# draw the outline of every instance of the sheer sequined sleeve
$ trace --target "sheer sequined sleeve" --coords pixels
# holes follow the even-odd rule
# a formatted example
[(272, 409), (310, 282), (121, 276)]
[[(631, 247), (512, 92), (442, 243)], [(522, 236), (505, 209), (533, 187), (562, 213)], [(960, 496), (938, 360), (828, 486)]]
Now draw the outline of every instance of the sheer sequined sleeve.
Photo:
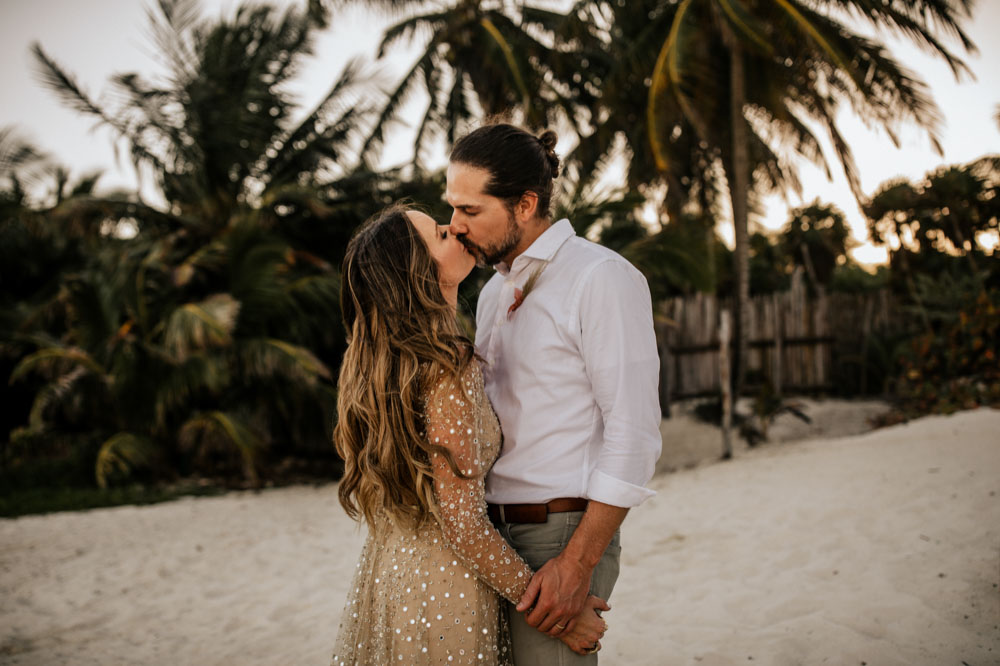
[(482, 378), (477, 365), (473, 362), (459, 385), (451, 378), (443, 378), (428, 396), (426, 410), (427, 434), (431, 441), (449, 450), (461, 471), (470, 478), (457, 477), (442, 454), (431, 454), (435, 477), (435, 493), (441, 519), (441, 529), (450, 548), (477, 577), (504, 597), (516, 603), (526, 589), (532, 571), (503, 538), (488, 519), (483, 479), (489, 462), (482, 460), (482, 411), (490, 409), (482, 384)]

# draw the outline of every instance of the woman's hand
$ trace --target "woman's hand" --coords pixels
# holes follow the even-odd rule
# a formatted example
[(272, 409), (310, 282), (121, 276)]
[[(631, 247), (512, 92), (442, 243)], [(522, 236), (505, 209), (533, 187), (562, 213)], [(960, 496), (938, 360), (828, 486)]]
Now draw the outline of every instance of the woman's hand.
[(607, 629), (607, 623), (599, 616), (599, 611), (611, 610), (605, 601), (594, 595), (589, 595), (586, 600), (582, 609), (576, 617), (571, 630), (559, 637), (568, 647), (578, 654), (584, 655), (600, 649), (600, 640)]

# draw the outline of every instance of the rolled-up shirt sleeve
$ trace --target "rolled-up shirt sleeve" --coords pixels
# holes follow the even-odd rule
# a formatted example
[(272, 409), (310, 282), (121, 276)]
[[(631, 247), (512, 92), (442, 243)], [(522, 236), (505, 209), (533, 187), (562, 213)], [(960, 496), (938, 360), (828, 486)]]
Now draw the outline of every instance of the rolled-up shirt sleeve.
[(597, 459), (587, 482), (587, 498), (619, 507), (635, 507), (656, 493), (644, 487), (652, 477), (662, 446), (659, 424), (661, 416), (658, 397), (659, 359), (656, 346), (650, 294), (645, 278), (632, 266), (622, 261), (600, 262), (582, 281), (579, 317), (582, 354), (595, 399), (602, 413), (604, 428)]

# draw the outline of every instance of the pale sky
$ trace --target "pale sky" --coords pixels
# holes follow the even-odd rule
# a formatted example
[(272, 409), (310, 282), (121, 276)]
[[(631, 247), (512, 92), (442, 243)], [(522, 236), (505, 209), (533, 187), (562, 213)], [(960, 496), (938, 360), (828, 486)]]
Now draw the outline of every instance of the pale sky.
[[(136, 179), (127, 159), (115, 160), (111, 132), (65, 107), (36, 81), (29, 45), (38, 40), (50, 56), (70, 71), (89, 94), (106, 99), (108, 78), (115, 73), (135, 71), (148, 75), (159, 70), (144, 14), (151, 0), (0, 0), (0, 87), (5, 95), (0, 111), (0, 126), (15, 125), (28, 139), (79, 175), (91, 169), (103, 169), (102, 188), (135, 188)], [(902, 177), (915, 181), (940, 165), (964, 163), (989, 153), (1000, 153), (1000, 129), (994, 119), (1000, 92), (1000, 0), (979, 0), (974, 19), (966, 28), (980, 53), (964, 57), (977, 78), (956, 81), (946, 65), (904, 42), (886, 42), (894, 56), (928, 83), (945, 120), (939, 132), (945, 156), (935, 154), (926, 135), (910, 127), (900, 132), (901, 147), (897, 150), (882, 132), (866, 130), (863, 122), (844, 111), (839, 124), (857, 158), (863, 191), (869, 196), (887, 179)], [(319, 37), (315, 56), (305, 64), (294, 89), (307, 109), (324, 95), (350, 56), (373, 56), (385, 21), (357, 8), (334, 15), (332, 28)], [(855, 238), (862, 243), (867, 235), (864, 221), (840, 171), (834, 166), (834, 180), (829, 182), (821, 171), (803, 162), (799, 168), (804, 190), (802, 197), (790, 195), (793, 207), (815, 199), (836, 204), (846, 214)], [(777, 197), (770, 199), (762, 223), (765, 228), (777, 229), (787, 221), (787, 206)], [(236, 0), (202, 0), (203, 16), (212, 17), (236, 7)], [(864, 244), (853, 252), (856, 259), (868, 263), (884, 261), (884, 252)], [(410, 142), (404, 138), (395, 141), (384, 161), (391, 164), (405, 159)], [(392, 70), (400, 74), (411, 60), (405, 53)], [(731, 224), (720, 224), (721, 235), (731, 240)], [(274, 5), (286, 6), (295, 0), (275, 0)]]

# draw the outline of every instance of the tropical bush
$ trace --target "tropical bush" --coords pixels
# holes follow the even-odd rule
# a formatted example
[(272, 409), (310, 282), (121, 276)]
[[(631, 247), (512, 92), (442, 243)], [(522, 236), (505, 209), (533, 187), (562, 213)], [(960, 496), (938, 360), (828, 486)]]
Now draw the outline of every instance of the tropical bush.
[[(906, 417), (932, 413), (945, 413), (982, 406), (1000, 407), (1000, 289), (983, 289), (974, 281), (931, 284), (927, 278), (921, 277), (923, 291), (945, 294), (944, 298), (939, 297), (925, 315), (929, 327), (901, 345), (899, 352), (899, 374), (894, 388), (901, 410)], [(941, 308), (943, 304), (957, 306)]]
[(333, 477), (337, 462), (329, 443), (335, 394), (333, 375), (345, 342), (339, 315), (337, 267), (352, 229), (393, 194), (393, 178), (351, 167), (355, 136), (367, 111), (359, 101), (358, 67), (349, 66), (316, 108), (294, 123), (296, 107), (285, 86), (309, 48), (313, 34), (327, 25), (328, 15), (316, 2), (280, 13), (269, 7), (241, 7), (231, 20), (201, 21), (192, 2), (162, 2), (151, 26), (170, 66), (162, 81), (148, 81), (137, 74), (117, 74), (112, 81), (118, 95), (111, 104), (93, 98), (38, 45), (33, 49), (45, 83), (72, 107), (110, 128), (127, 147), (137, 169), (151, 174), (166, 205), (155, 208), (130, 195), (95, 196), (90, 188), (78, 188), (52, 201), (32, 203), (19, 193), (15, 164), (0, 234), (18, 241), (5, 247), (17, 288), (3, 305), (2, 357), (17, 360), (10, 373), (10, 392), (32, 396), (26, 417), (12, 432), (3, 457), (6, 476), (25, 472), (37, 459), (85, 461), (100, 486), (135, 478), (151, 480), (197, 475), (256, 486), (281, 474), (289, 459), (313, 459)]

